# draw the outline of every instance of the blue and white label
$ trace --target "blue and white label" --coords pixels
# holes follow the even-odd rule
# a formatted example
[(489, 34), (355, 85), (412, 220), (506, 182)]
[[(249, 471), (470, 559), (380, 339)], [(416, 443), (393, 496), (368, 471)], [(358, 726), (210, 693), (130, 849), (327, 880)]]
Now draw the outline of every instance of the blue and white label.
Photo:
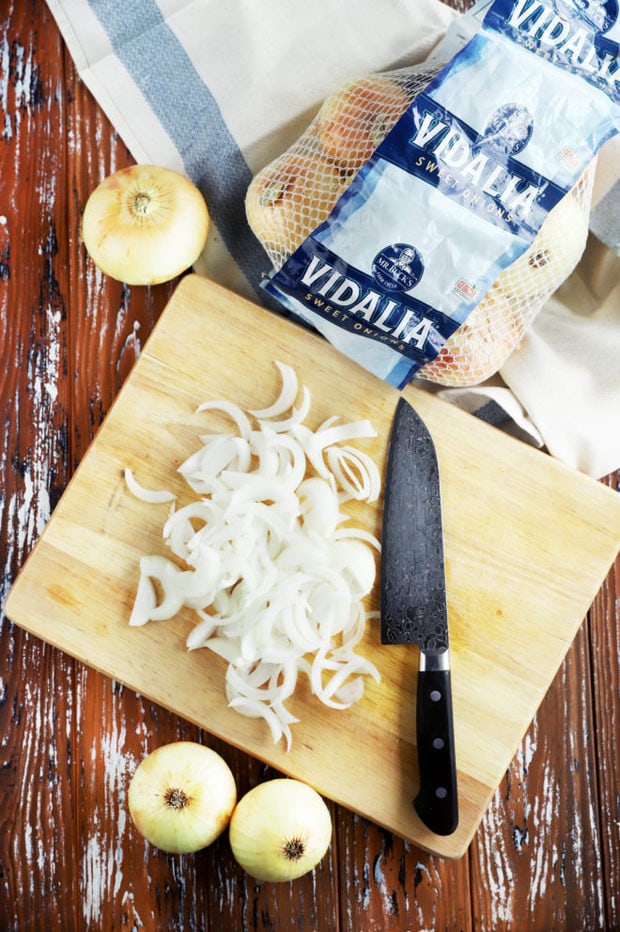
[(618, 56), (618, 0), (495, 0), (484, 21), (485, 28), (493, 29), (557, 66), (577, 75), (606, 94), (618, 104), (620, 97), (620, 80)]
[[(383, 249), (375, 258), (379, 274), (373, 268), (371, 275), (349, 265), (310, 237), (293, 255), (266, 287), (270, 292), (274, 284), (286, 295), (295, 299), (305, 319), (312, 315), (368, 340), (391, 347), (417, 367), (436, 355), (446, 339), (458, 325), (448, 317), (407, 292), (414, 288), (422, 273), (422, 264), (416, 249), (405, 244), (399, 244)], [(381, 279), (389, 282), (389, 288), (385, 288)]]
[(489, 116), (489, 121), (479, 131), (425, 93), (421, 93), (395, 128), (378, 148), (376, 156), (397, 165), (492, 224), (508, 229), (518, 236), (530, 237), (539, 228), (546, 215), (565, 193), (565, 187), (542, 175), (516, 156), (524, 151), (533, 134), (534, 120), (528, 109), (515, 102), (502, 103)]

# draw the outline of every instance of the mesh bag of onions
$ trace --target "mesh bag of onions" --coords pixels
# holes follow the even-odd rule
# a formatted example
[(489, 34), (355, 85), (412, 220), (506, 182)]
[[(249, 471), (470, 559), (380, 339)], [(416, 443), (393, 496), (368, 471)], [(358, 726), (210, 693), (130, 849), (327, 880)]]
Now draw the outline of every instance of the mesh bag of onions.
[[(255, 176), (247, 191), (246, 209), (249, 225), (267, 252), (274, 270), (265, 287), (290, 309), (299, 312), (299, 301), (291, 301), (279, 285), (298, 249), (310, 240), (325, 244), (321, 230), (328, 225), (341, 228), (350, 222), (353, 210), (342, 197), (355, 182), (362, 197), (361, 179), (376, 151), (431, 82), (436, 86), (446, 63), (433, 60), (411, 67), (367, 76), (339, 88), (326, 99), (304, 133), (288, 148)], [(458, 314), (448, 331), (431, 332), (429, 352), (396, 376), (383, 362), (367, 364), (364, 357), (371, 351), (361, 350), (358, 361), (400, 388), (414, 375), (436, 383), (452, 386), (476, 385), (495, 374), (520, 342), (524, 334), (548, 299), (573, 271), (583, 252), (587, 238), (596, 153), (594, 145), (587, 158), (572, 161), (573, 176), (564, 173), (564, 195), (538, 214), (541, 221), (527, 240), (527, 248), (512, 251), (516, 258), (496, 264), (494, 277), (480, 280), (465, 275), (462, 307), (469, 302), (470, 308)], [(316, 299), (312, 308), (301, 308), (300, 315), (348, 353), (350, 340), (335, 333), (334, 321), (317, 325)], [(538, 102), (534, 118), (524, 107), (514, 108), (531, 137), (532, 123), (541, 122), (544, 101)], [(454, 170), (450, 183), (460, 197), (468, 182)], [(467, 231), (461, 227), (459, 249), (467, 253)], [(336, 277), (320, 281), (327, 304), (331, 301), (325, 282), (337, 282)], [(398, 243), (401, 225), (396, 217), (394, 238), (386, 242)], [(505, 166), (520, 149), (516, 146), (505, 157)], [(371, 173), (365, 176), (368, 187), (378, 184)], [(450, 169), (439, 162), (438, 171)], [(507, 119), (501, 132), (509, 132)], [(402, 288), (411, 295), (415, 289)], [(420, 220), (428, 228), (428, 218)], [(371, 218), (363, 221), (370, 228)]]

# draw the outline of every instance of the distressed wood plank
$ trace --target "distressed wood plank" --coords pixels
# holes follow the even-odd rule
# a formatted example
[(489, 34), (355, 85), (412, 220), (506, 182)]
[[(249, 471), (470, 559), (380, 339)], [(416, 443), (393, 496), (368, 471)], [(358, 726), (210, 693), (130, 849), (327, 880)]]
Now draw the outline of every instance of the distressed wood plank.
[(89, 929), (122, 929), (144, 928), (182, 930), (200, 928), (199, 918), (205, 914), (209, 885), (200, 881), (200, 856), (176, 857), (160, 852), (145, 842), (132, 825), (127, 807), (127, 789), (130, 778), (141, 759), (158, 745), (169, 741), (198, 739), (197, 730), (117, 684), (81, 666), (79, 678), (77, 712), (81, 725), (78, 748), (80, 756), (80, 806), (77, 814), (80, 845), (78, 869), (80, 882), (79, 908), (82, 927)]
[(453, 861), (442, 860), (423, 851), (353, 813), (343, 810), (339, 813), (338, 833), (340, 872), (340, 907), (341, 929), (345, 932), (421, 929), (449, 929), (467, 931), (472, 930), (468, 857)]
[(585, 623), (579, 632), (486, 815), (471, 851), (475, 928), (481, 932), (501, 930), (578, 929), (604, 929), (601, 846), (596, 800), (597, 784), (587, 631)]
[[(198, 730), (81, 664), (76, 682), (76, 754), (80, 763), (79, 802), (75, 816), (79, 826), (77, 864), (79, 880), (78, 909), (81, 922), (89, 929), (137, 928), (198, 929), (205, 911), (209, 888), (203, 881), (199, 854), (194, 858), (175, 858), (151, 848), (133, 829), (126, 805), (127, 786), (138, 761), (157, 745), (181, 738), (199, 739)], [(65, 56), (65, 82), (70, 100), (67, 117), (69, 145), (67, 190), (73, 193), (68, 205), (68, 227), (73, 245), (71, 256), (71, 299), (68, 314), (68, 330), (71, 340), (72, 407), (71, 428), (71, 465), (73, 469), (81, 459), (138, 356), (143, 345), (177, 281), (152, 288), (132, 289), (101, 274), (87, 257), (79, 237), (81, 215), (90, 191), (107, 175), (133, 161), (79, 78), (69, 57)]]
[[(66, 311), (68, 246), (64, 210), (65, 150), (59, 143), (66, 137), (64, 102), (58, 68), (64, 49), (45, 7), (35, 9), (31, 3), (5, 5), (0, 31), (2, 41), (2, 123), (0, 189), (0, 238), (2, 259), (0, 277), (0, 337), (5, 362), (0, 379), (0, 409), (4, 412), (0, 477), (0, 549), (5, 556), (2, 580), (2, 603), (12, 579), (40, 534), (66, 483), (69, 410), (67, 378)], [(76, 883), (72, 866), (77, 841), (73, 819), (75, 804), (75, 763), (72, 731), (75, 667), (72, 661), (3, 621), (0, 636), (0, 736), (0, 928), (11, 930), (75, 928)]]

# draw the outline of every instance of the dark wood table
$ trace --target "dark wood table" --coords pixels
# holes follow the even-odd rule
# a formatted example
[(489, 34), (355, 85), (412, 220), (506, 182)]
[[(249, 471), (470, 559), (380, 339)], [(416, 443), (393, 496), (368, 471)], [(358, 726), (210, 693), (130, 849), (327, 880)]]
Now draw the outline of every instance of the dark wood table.
[[(428, 855), (343, 808), (331, 804), (335, 834), (329, 854), (314, 872), (289, 885), (255, 884), (234, 864), (225, 835), (196, 856), (170, 856), (144, 844), (129, 820), (126, 801), (128, 779), (144, 750), (180, 738), (200, 739), (215, 746), (231, 764), (241, 792), (273, 773), (258, 761), (220, 742), (3, 620), (0, 640), (0, 930), (31, 930), (302, 930), (357, 932), (368, 930), (587, 930), (620, 928), (619, 661), (620, 558), (601, 590), (501, 785), (466, 856), (454, 863)], [(90, 191), (106, 175), (133, 160), (79, 78), (44, 0), (0, 1), (2, 124), (0, 187), (0, 345), (6, 361), (0, 391), (2, 413), (0, 520), (3, 599), (111, 404), (175, 285), (130, 289), (99, 274), (87, 258), (79, 234), (81, 212)], [(604, 480), (615, 488), (620, 475)]]

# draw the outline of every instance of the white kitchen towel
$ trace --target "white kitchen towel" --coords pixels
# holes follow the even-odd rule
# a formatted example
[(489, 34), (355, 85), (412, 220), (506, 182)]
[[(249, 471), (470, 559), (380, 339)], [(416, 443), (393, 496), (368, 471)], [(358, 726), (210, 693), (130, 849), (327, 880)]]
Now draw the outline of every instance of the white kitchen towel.
[[(202, 189), (213, 221), (207, 246), (195, 269), (231, 289), (265, 305), (274, 306), (259, 284), (270, 269), (269, 259), (249, 229), (244, 210), (245, 193), (254, 173), (282, 152), (300, 135), (326, 96), (345, 81), (373, 72), (424, 60), (459, 14), (438, 0), (177, 0), (47, 0), (82, 78), (137, 161), (165, 165), (186, 174)], [(579, 291), (569, 290), (582, 325), (577, 334), (573, 309), (559, 314), (557, 301), (539, 315), (540, 327), (510, 361), (509, 386), (492, 384), (472, 391), (441, 392), (443, 396), (494, 422), (509, 421), (514, 432), (533, 443), (547, 446), (555, 456), (596, 477), (620, 467), (620, 411), (617, 400), (620, 366), (607, 331), (620, 332), (620, 297), (617, 290), (605, 299), (605, 312), (597, 314), (596, 296), (582, 306)], [(571, 415), (566, 416), (565, 374), (572, 371), (576, 358), (588, 382), (573, 393)], [(617, 148), (610, 169), (618, 173)], [(588, 330), (585, 305), (593, 324)]]
[(565, 282), (535, 319), (521, 346), (502, 367), (503, 379), (522, 403), (541, 433), (550, 452), (563, 462), (595, 477), (604, 476), (618, 468), (620, 440), (620, 258), (593, 236), (575, 273)]

